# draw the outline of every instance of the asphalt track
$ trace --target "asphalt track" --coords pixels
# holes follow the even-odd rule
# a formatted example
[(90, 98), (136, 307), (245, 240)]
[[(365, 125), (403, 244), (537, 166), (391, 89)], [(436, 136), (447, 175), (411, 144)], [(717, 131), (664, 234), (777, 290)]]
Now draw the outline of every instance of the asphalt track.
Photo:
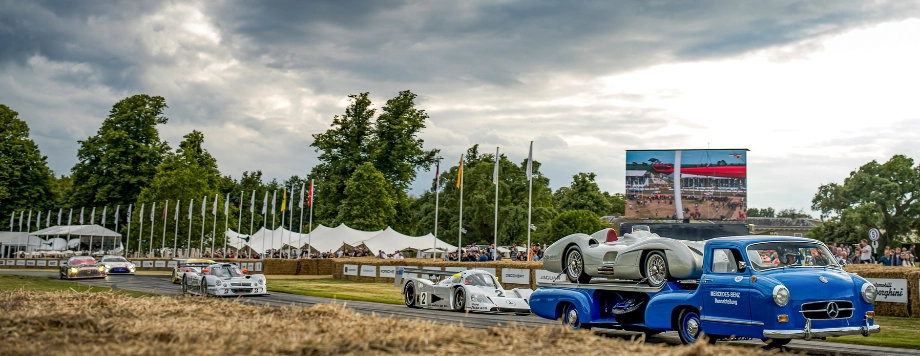
[[(268, 296), (239, 298), (241, 302), (275, 307), (292, 306), (309, 307), (318, 304), (338, 303), (343, 304), (359, 313), (410, 319), (419, 319), (439, 323), (452, 324), (475, 328), (484, 328), (514, 323), (525, 327), (558, 326), (558, 322), (544, 319), (534, 316), (520, 316), (505, 314), (473, 313), (459, 313), (447, 311), (405, 308), (405, 306), (367, 302), (338, 300), (274, 292)], [(867, 346), (817, 341), (794, 340), (782, 350), (814, 355), (920, 355), (920, 350)], [(181, 295), (179, 286), (170, 282), (169, 276), (149, 275), (121, 276), (112, 275), (104, 279), (78, 280), (79, 283), (95, 286), (121, 289), (167, 295)], [(657, 335), (648, 337), (646, 342), (676, 345), (681, 343), (675, 332), (667, 332)], [(605, 329), (595, 329), (595, 333), (602, 336), (623, 338), (628, 340), (642, 337), (644, 334)], [(58, 278), (57, 273), (44, 271), (0, 270), (0, 274), (18, 274), (54, 278)], [(744, 341), (730, 341), (731, 344), (750, 347), (765, 347), (761, 340), (748, 340)]]

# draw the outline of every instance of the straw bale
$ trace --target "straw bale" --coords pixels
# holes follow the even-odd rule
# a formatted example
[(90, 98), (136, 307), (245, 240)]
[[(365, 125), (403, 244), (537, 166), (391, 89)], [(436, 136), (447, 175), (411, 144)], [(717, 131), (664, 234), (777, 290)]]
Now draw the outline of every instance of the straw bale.
[(877, 301), (875, 304), (875, 314), (883, 316), (910, 317), (908, 316), (920, 317), (916, 311), (912, 312), (910, 311), (920, 309), (917, 296), (918, 292), (918, 278), (920, 274), (916, 269), (908, 267), (894, 267), (874, 264), (845, 265), (844, 270), (858, 275), (865, 278), (875, 278), (906, 279), (908, 287), (908, 303), (899, 303), (881, 302)]
[(299, 263), (297, 260), (285, 259), (266, 259), (262, 261), (263, 265), (263, 269), (262, 273), (269, 275), (294, 275), (298, 274), (299, 267)]
[(558, 325), (536, 328), (526, 328), (518, 325), (473, 329), (418, 320), (411, 321), (370, 315), (360, 315), (341, 305), (318, 305), (311, 308), (291, 307), (279, 308), (206, 298), (161, 296), (145, 298), (126, 298), (112, 293), (34, 292), (18, 290), (0, 292), (0, 335), (4, 335), (2, 354), (32, 356), (37, 354), (76, 355), (222, 355), (473, 355), (482, 353), (503, 354), (531, 353), (572, 355), (767, 355), (773, 353), (757, 348), (743, 348), (721, 344), (714, 346), (702, 342), (686, 346), (653, 345), (596, 335), (587, 331), (566, 329)]

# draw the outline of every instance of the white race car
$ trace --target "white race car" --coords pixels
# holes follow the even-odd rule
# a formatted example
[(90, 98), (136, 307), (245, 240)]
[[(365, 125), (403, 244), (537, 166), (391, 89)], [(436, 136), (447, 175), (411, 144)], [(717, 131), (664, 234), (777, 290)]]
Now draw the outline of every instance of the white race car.
[[(458, 311), (511, 312), (518, 314), (531, 314), (529, 299), (534, 290), (524, 288), (517, 288), (510, 290), (504, 290), (497, 280), (491, 273), (480, 270), (469, 270), (457, 272), (417, 269), (405, 269), (398, 266), (395, 284), (401, 286), (405, 304), (411, 308), (420, 308), (443, 309)], [(424, 278), (410, 277), (403, 279), (403, 273), (414, 273), (425, 274), (431, 277), (445, 277), (436, 283)]]
[(240, 270), (236, 264), (228, 263), (218, 263), (202, 268), (199, 272), (191, 271), (185, 273), (182, 280), (181, 287), (183, 292), (195, 295), (208, 296), (250, 296), (267, 295), (266, 279), (264, 274), (246, 275), (247, 269)]
[(101, 259), (100, 263), (105, 267), (106, 274), (110, 275), (117, 274), (129, 274), (133, 275), (136, 271), (136, 265), (128, 260), (121, 256), (109, 255), (104, 255)]

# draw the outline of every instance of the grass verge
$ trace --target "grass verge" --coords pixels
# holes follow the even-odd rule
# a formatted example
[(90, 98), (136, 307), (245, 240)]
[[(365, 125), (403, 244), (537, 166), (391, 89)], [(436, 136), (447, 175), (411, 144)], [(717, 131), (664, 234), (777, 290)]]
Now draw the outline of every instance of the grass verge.
[(0, 275), (0, 291), (13, 291), (17, 290), (41, 292), (64, 291), (97, 293), (104, 292), (112, 292), (121, 295), (126, 295), (134, 297), (142, 297), (155, 296), (155, 294), (124, 290), (108, 288), (95, 287), (71, 281), (57, 280), (44, 277), (40, 277), (16, 275)]
[(920, 330), (920, 318), (893, 317), (883, 316), (876, 316), (875, 324), (881, 326), (881, 331), (877, 334), (872, 335), (868, 337), (858, 336), (848, 336), (829, 338), (825, 341), (832, 342), (876, 346), (904, 348), (920, 349), (920, 339), (917, 338), (917, 330)]
[(388, 283), (358, 283), (349, 281), (330, 279), (268, 279), (267, 286), (269, 291), (289, 293), (309, 296), (333, 298), (345, 300), (350, 300), (374, 302), (392, 304), (403, 304), (403, 298), (399, 289)]

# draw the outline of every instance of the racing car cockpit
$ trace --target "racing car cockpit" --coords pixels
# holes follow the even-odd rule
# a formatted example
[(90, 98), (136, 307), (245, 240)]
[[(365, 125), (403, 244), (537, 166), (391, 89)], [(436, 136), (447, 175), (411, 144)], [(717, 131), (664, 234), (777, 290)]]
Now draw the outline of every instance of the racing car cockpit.
[(243, 272), (239, 270), (237, 266), (230, 264), (225, 264), (221, 265), (215, 265), (211, 266), (209, 273), (214, 276), (221, 278), (239, 277), (243, 276)]

